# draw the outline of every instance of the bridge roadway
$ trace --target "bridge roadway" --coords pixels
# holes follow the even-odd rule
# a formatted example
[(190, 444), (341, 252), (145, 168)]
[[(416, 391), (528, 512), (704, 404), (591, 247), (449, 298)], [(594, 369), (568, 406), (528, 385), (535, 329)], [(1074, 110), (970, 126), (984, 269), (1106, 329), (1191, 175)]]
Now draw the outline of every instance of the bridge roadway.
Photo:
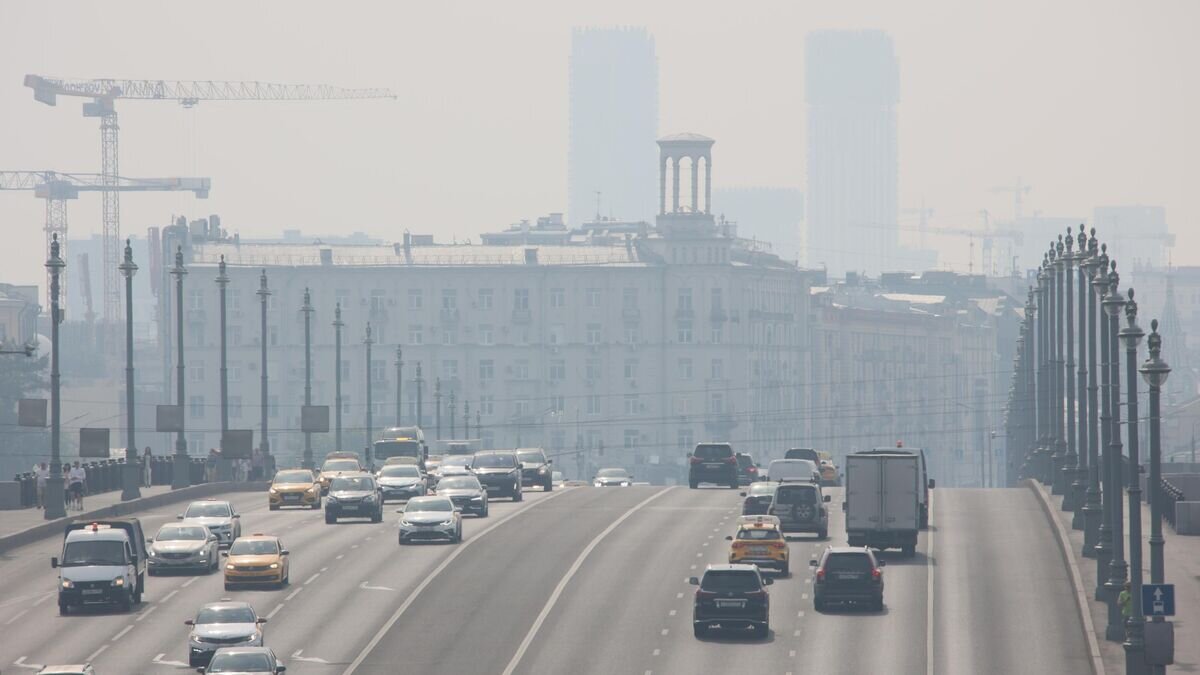
[[(915, 559), (888, 555), (884, 612), (814, 612), (807, 560), (825, 544), (802, 539), (791, 542), (793, 574), (770, 587), (772, 633), (762, 642), (723, 635), (697, 641), (690, 630), (691, 576), (723, 558), (740, 501), (733, 490), (639, 487), (621, 489), (571, 488), (548, 493), (527, 492), (524, 503), (494, 502), (489, 519), (466, 519), (464, 544), (397, 547), (394, 506), (381, 525), (353, 522), (325, 526), (319, 511), (268, 511), (263, 494), (230, 494), (243, 515), (243, 531), (277, 533), (292, 553), (291, 586), (283, 589), (224, 591), (220, 575), (149, 577), (145, 601), (130, 614), (96, 609), (60, 618), (54, 600), (55, 573), (47, 563), (61, 543), (52, 538), (11, 551), (0, 562), (0, 671), (33, 673), (36, 664), (92, 661), (101, 675), (182, 672), (186, 661), (186, 620), (203, 603), (229, 598), (249, 600), (269, 620), (265, 639), (296, 674), (475, 673), (1082, 673), (1090, 672), (1084, 637), (1061, 556), (1042, 512), (1030, 490), (935, 490), (932, 528), (923, 535)], [(167, 507), (142, 514), (148, 537), (182, 507)], [(840, 490), (833, 489), (831, 543), (844, 541)]]

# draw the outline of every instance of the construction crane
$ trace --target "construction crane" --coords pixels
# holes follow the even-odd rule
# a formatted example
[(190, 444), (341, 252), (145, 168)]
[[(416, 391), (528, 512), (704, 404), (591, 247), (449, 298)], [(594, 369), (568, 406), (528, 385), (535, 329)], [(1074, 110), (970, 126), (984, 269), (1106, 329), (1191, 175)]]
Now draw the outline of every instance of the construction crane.
[(93, 99), (83, 105), (83, 116), (100, 118), (101, 144), (101, 175), (104, 181), (103, 202), (103, 315), (106, 321), (114, 322), (120, 320), (120, 278), (118, 270), (120, 258), (119, 193), (116, 189), (118, 172), (118, 120), (114, 102), (118, 99), (154, 100), (174, 101), (188, 108), (202, 101), (254, 101), (339, 100), (396, 98), (395, 94), (385, 89), (347, 89), (325, 85), (293, 85), (248, 81), (191, 81), (92, 79), (60, 79), (30, 74), (25, 76), (24, 85), (32, 89), (36, 101), (55, 106), (59, 95)]
[(1000, 186), (991, 188), (991, 192), (996, 193), (1004, 192), (1011, 193), (1014, 199), (1014, 223), (1017, 223), (1022, 217), (1022, 207), (1023, 197), (1030, 192), (1031, 186), (1024, 184), (1019, 176), (1014, 185), (1006, 186)]
[[(211, 180), (206, 178), (179, 177), (138, 179), (117, 176), (110, 182), (103, 175), (92, 173), (64, 173), (52, 171), (0, 171), (0, 191), (33, 191), (35, 197), (45, 199), (45, 233), (48, 251), (52, 239), (58, 234), (62, 257), (66, 260), (68, 240), (67, 201), (78, 198), (80, 192), (160, 192), (191, 191), (198, 198), (207, 198), (211, 187)], [(49, 279), (46, 280), (47, 306), (49, 306)], [(62, 274), (64, 286), (66, 282), (64, 269)]]
[(987, 210), (980, 212), (983, 219), (983, 228), (947, 227), (928, 227), (928, 219), (934, 212), (933, 208), (927, 208), (923, 202), (920, 208), (904, 209), (900, 212), (907, 215), (916, 215), (920, 218), (918, 227), (906, 226), (896, 226), (897, 230), (918, 232), (922, 238), (927, 234), (967, 237), (970, 241), (969, 269), (973, 274), (974, 241), (979, 238), (982, 242), (983, 270), (985, 274), (993, 273), (992, 266), (993, 239), (1007, 239), (1017, 246), (1022, 245), (1024, 236), (1022, 232), (1016, 229), (992, 228)]

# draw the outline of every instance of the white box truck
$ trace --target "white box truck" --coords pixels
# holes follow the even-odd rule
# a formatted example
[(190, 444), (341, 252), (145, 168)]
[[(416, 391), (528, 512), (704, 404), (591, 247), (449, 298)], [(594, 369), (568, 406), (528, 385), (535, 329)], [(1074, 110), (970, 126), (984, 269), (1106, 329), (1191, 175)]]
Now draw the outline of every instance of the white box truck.
[(926, 478), (923, 454), (900, 450), (887, 449), (854, 453), (846, 456), (845, 477), (845, 500), (843, 504), (848, 542), (852, 546), (867, 546), (880, 549), (900, 548), (906, 556), (914, 556), (919, 531), (927, 521), (927, 489), (933, 487), (933, 481)]

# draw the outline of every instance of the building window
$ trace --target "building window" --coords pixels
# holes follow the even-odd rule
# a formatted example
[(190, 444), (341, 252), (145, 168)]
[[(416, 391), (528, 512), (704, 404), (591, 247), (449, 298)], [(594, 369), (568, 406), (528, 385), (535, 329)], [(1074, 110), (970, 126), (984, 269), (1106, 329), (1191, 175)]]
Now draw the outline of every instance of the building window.
[(277, 326), (270, 326), (268, 329), (269, 343), (268, 341), (269, 346), (278, 346), (279, 342), (279, 334)]
[(457, 291), (454, 289), (443, 289), (442, 294), (442, 310), (457, 310)]
[(421, 289), (408, 289), (408, 310), (420, 310), (423, 306), (423, 293)]
[(590, 415), (597, 415), (601, 414), (601, 398), (597, 395), (587, 395), (585, 402), (585, 414)]
[(711, 308), (713, 312), (718, 312), (723, 311), (723, 289), (719, 288), (713, 288), (711, 291)]
[(561, 288), (552, 288), (550, 292), (550, 306), (553, 308), (561, 308), (565, 306), (565, 289)]
[(693, 307), (692, 302), (692, 288), (680, 288), (678, 291), (678, 309), (681, 311), (692, 311)]
[(628, 394), (624, 396), (624, 411), (626, 415), (635, 415), (639, 413), (639, 397), (635, 394)]
[(204, 397), (201, 395), (194, 395), (189, 397), (189, 415), (193, 418), (200, 419), (205, 417), (205, 408)]
[(479, 410), (481, 415), (486, 416), (490, 416), (494, 414), (494, 397), (490, 395), (485, 395), (480, 398)]
[(450, 380), (457, 379), (459, 375), (458, 370), (458, 360), (443, 360), (441, 369), (443, 378)]
[(689, 428), (681, 428), (677, 430), (677, 442), (679, 449), (691, 452), (694, 448), (694, 438), (692, 430)]
[(233, 312), (240, 312), (241, 308), (241, 294), (227, 289), (226, 292), (226, 298), (227, 310)]
[(205, 377), (205, 366), (203, 361), (195, 362), (187, 366), (188, 377), (188, 381), (194, 383), (204, 382)]
[(423, 344), (423, 330), (421, 325), (412, 325), (409, 329), (409, 345), (418, 345), (418, 346)]
[[(347, 395), (343, 395), (341, 400), (342, 404), (342, 411), (344, 415), (349, 415), (351, 412), (351, 397)], [(411, 415), (415, 415), (415, 407), (411, 414)], [(412, 404), (415, 406), (415, 403)]]
[(723, 364), (723, 360), (718, 358), (713, 358), (711, 364), (710, 378), (714, 380), (720, 380), (724, 379)]
[(383, 383), (387, 381), (386, 368), (386, 360), (382, 359), (372, 359), (370, 363), (370, 378), (372, 383)]
[(638, 359), (626, 359), (624, 362), (624, 377), (627, 379), (636, 379), (638, 368)]
[(228, 396), (228, 414), (231, 419), (240, 419), (242, 415), (242, 400), (241, 396), (232, 396)]
[(457, 330), (452, 327), (442, 327), (442, 344), (445, 346), (452, 346), (457, 344)]
[(565, 360), (559, 359), (551, 360), (549, 366), (549, 379), (555, 381), (560, 381), (565, 380), (566, 374), (566, 369)]
[(228, 338), (228, 345), (234, 347), (242, 346), (242, 326), (238, 325), (233, 325), (228, 327), (229, 331)]
[(494, 377), (494, 361), (489, 359), (479, 361), (479, 380), (492, 380)]
[(241, 362), (229, 362), (227, 366), (227, 376), (228, 382), (235, 383), (239, 383), (241, 380)]
[(724, 394), (721, 392), (711, 392), (709, 400), (709, 414), (723, 414), (725, 411), (725, 407)]
[(478, 305), (480, 310), (491, 310), (493, 306), (493, 289), (480, 289), (478, 292)]
[(565, 327), (561, 324), (554, 324), (549, 327), (548, 339), (549, 345), (560, 345), (565, 343), (564, 335), (565, 333)]
[(599, 359), (588, 359), (585, 363), (585, 375), (586, 379), (595, 381), (600, 379), (601, 373), (601, 365)]
[(278, 396), (268, 396), (268, 414), (271, 419), (275, 419), (279, 417), (279, 400)]
[(631, 288), (624, 288), (622, 296), (622, 309), (638, 309), (638, 290), (635, 286)]
[(370, 293), (370, 311), (373, 315), (378, 314), (384, 311), (386, 306), (386, 300), (385, 291), (381, 289), (372, 289)]
[(556, 415), (562, 415), (565, 409), (565, 397), (562, 395), (556, 395), (549, 398), (549, 410), (553, 412)]
[(206, 344), (205, 337), (205, 323), (193, 322), (188, 324), (189, 328), (188, 347), (198, 346), (202, 346)]
[(627, 449), (632, 449), (637, 447), (639, 432), (635, 429), (624, 429), (623, 436), (624, 447)]
[(521, 380), (529, 380), (529, 361), (525, 359), (518, 359), (514, 364), (513, 373), (514, 371), (514, 379)]
[(592, 345), (598, 345), (601, 340), (601, 326), (597, 323), (589, 323), (587, 325), (586, 334), (587, 344)]
[(529, 310), (529, 289), (514, 289), (514, 310)]
[(679, 378), (683, 380), (690, 380), (693, 375), (693, 363), (691, 358), (680, 358), (678, 361), (678, 368)]
[(525, 399), (518, 399), (514, 401), (514, 416), (518, 418), (524, 418), (530, 414), (530, 402)]
[(637, 326), (626, 325), (624, 328), (624, 342), (628, 345), (634, 345), (638, 343), (639, 339), (639, 332)]
[(677, 396), (675, 399), (675, 413), (681, 415), (686, 415), (690, 414), (690, 397), (686, 396)]
[(343, 359), (340, 363), (340, 374), (343, 381), (347, 381), (351, 379), (351, 363), (349, 359)]
[(479, 337), (479, 343), (484, 346), (490, 346), (494, 344), (493, 329), (491, 325), (481, 324), (478, 329)]
[(600, 305), (601, 291), (597, 288), (588, 288), (586, 291), (586, 306), (590, 308), (598, 308)]
[(692, 343), (692, 324), (689, 320), (688, 321), (680, 322), (677, 328), (677, 342), (681, 344), (688, 344)]
[(203, 289), (190, 289), (188, 292), (188, 300), (187, 309), (192, 310), (203, 310), (204, 306), (204, 298)]
[(723, 329), (721, 325), (714, 325), (711, 330), (711, 340), (712, 344), (722, 344), (723, 340)]

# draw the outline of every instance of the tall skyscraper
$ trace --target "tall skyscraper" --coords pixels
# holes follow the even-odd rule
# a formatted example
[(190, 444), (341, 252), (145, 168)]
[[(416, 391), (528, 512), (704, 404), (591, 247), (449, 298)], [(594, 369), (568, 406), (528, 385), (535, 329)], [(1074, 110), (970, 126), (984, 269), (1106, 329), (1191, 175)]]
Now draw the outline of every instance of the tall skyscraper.
[(576, 28), (572, 36), (569, 91), (568, 222), (574, 226), (595, 219), (597, 215), (625, 220), (651, 220), (656, 212), (656, 148), (658, 112), (658, 66), (653, 37), (643, 28)]
[(806, 101), (808, 105), (807, 134), (807, 261), (810, 266), (825, 266), (834, 276), (850, 271), (873, 274), (905, 267), (898, 258), (897, 135), (897, 105), (899, 101), (898, 66), (891, 37), (882, 31), (821, 31), (808, 34), (806, 42)]

